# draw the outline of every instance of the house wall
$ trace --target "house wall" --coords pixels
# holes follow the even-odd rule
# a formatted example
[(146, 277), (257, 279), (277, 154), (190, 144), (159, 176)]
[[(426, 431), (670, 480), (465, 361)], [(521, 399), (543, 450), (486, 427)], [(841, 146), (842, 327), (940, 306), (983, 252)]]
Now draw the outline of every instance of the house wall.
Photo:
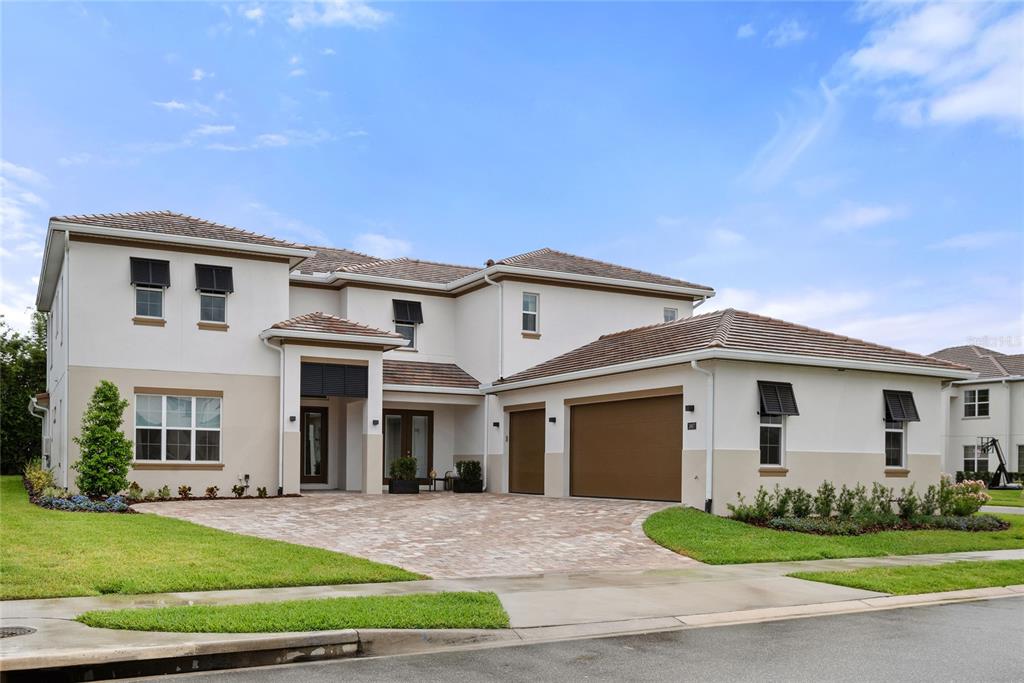
[(499, 298), (497, 286), (487, 286), (462, 295), (454, 299), (454, 349), (455, 361), (462, 369), (481, 382), (488, 383), (498, 378), (498, 332), (497, 327)]
[(289, 302), (288, 318), (315, 312), (321, 312), (344, 318), (346, 317), (340, 290), (332, 289), (307, 287), (290, 284), (288, 288)]
[(454, 298), (348, 286), (343, 289), (346, 293), (345, 308), (348, 319), (383, 330), (395, 330), (393, 300), (398, 299), (421, 302), (424, 323), (417, 325), (416, 350), (396, 350), (387, 352), (386, 356), (393, 359), (445, 363), (455, 363), (455, 305)]
[[(1024, 444), (1024, 381), (994, 382), (950, 385), (943, 392), (944, 407), (948, 410), (947, 428), (944, 441), (944, 469), (951, 474), (964, 469), (963, 447), (976, 445), (981, 437), (993, 437), (998, 439), (1010, 471), (1021, 471), (1022, 464), (1019, 458), (1019, 446)], [(964, 417), (963, 395), (966, 390), (989, 389), (989, 417)], [(994, 452), (989, 454), (989, 471), (994, 471), (998, 466), (998, 458)]]
[(50, 402), (46, 418), (46, 425), (41, 427), (44, 438), (50, 437), (50, 466), (59, 485), (65, 487), (74, 482), (69, 469), (68, 436), (68, 358), (70, 346), (69, 324), (70, 294), (69, 258), (67, 254), (62, 264), (50, 311), (47, 316), (47, 344), (46, 389), (50, 396)]

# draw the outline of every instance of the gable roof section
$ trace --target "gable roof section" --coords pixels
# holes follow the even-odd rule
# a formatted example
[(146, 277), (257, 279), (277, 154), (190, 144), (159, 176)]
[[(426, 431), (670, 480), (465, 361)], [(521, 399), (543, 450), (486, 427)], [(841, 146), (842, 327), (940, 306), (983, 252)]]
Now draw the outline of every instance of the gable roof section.
[(366, 337), (379, 337), (383, 339), (404, 339), (401, 335), (321, 312), (315, 312), (297, 316), (274, 324), (270, 329), (324, 334), (347, 335), (356, 335)]
[(962, 345), (964, 346), (949, 347), (930, 354), (931, 357), (953, 362), (970, 368), (979, 374), (979, 379), (986, 378), (1003, 378), (1017, 376), (1024, 376), (1024, 354), (1005, 354), (989, 349), (975, 345)]
[(344, 272), (410, 281), (438, 284), (448, 284), (479, 271), (479, 268), (411, 259), (402, 257), (385, 260), (380, 260), (349, 266), (343, 269)]
[(422, 386), (473, 389), (478, 389), (480, 383), (456, 364), (395, 360), (385, 358), (383, 362), (383, 384), (388, 385)]
[(652, 273), (545, 248), (502, 259), (495, 263), (511, 266), (579, 275), (608, 278), (653, 284), (703, 289), (711, 293), (713, 289), (706, 286)]
[(932, 357), (920, 355), (771, 318), (733, 309), (726, 309), (667, 323), (632, 329), (605, 335), (590, 343), (506, 378), (495, 381), (495, 385), (555, 377), (569, 373), (607, 368), (624, 364), (701, 351), (715, 352), (704, 357), (730, 357), (729, 352), (749, 352), (850, 362), (934, 369), (939, 375), (944, 371), (968, 371), (967, 367)]
[(376, 257), (346, 249), (324, 247), (308, 246), (307, 248), (316, 252), (315, 254), (301, 263), (296, 269), (302, 274), (324, 273), (330, 273), (360, 264), (372, 263), (381, 260)]

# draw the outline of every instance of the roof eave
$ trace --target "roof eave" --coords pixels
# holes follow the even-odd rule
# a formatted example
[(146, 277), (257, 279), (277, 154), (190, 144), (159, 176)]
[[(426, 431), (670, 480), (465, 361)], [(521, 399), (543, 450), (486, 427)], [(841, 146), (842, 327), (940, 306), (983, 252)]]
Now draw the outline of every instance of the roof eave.
[[(65, 247), (67, 243), (67, 232), (63, 230), (55, 230), (51, 228), (47, 232), (37, 289), (36, 302), (36, 309), (42, 312), (49, 312), (51, 307), (63, 262)], [(59, 238), (55, 233), (60, 233)]]
[(407, 346), (409, 342), (407, 339), (392, 339), (379, 336), (329, 333), (273, 328), (264, 329), (259, 335), (261, 339), (281, 339), (299, 341), (327, 341), (348, 344), (379, 347), (386, 351)]
[(1006, 382), (1024, 381), (1024, 375), (1007, 375), (1009, 376), (991, 377), (979, 377), (972, 379), (954, 381), (953, 384), (959, 385), (992, 383), (995, 384)]
[(408, 392), (447, 394), (472, 395), (480, 396), (484, 393), (478, 388), (458, 387), (451, 387), (432, 385), (418, 385), (396, 384), (385, 383), (383, 386), (383, 391)]

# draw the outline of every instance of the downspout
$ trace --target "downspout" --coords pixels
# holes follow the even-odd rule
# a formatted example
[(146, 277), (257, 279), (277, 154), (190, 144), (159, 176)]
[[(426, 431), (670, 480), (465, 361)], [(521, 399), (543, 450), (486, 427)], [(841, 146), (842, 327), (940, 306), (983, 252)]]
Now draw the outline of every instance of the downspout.
[[(35, 396), (31, 396), (28, 405), (28, 410), (29, 414), (38, 419), (42, 420), (41, 432), (43, 440), (47, 438), (48, 419), (48, 409), (39, 405)], [(48, 452), (45, 456), (45, 465), (48, 469), (51, 461), (51, 457)], [(37, 410), (42, 411), (42, 414), (35, 412)]]
[[(503, 375), (503, 288), (502, 284), (491, 279), (485, 271), (483, 277), (485, 282), (498, 287), (498, 378), (500, 379)], [(488, 402), (488, 397), (485, 393), (483, 406), (484, 424), (484, 447), (482, 468), (483, 474), (484, 490), (487, 490), (488, 449), (489, 445)]]
[(705, 512), (711, 513), (713, 501), (713, 460), (714, 438), (714, 394), (715, 390), (714, 373), (698, 366), (698, 361), (692, 360), (691, 367), (695, 370), (707, 376), (705, 432), (706, 455), (706, 469), (705, 478), (706, 482), (705, 503)]
[(698, 307), (707, 301), (708, 297), (703, 295), (699, 301), (694, 301), (692, 305), (693, 310), (694, 309)]
[(266, 337), (260, 340), (269, 348), (273, 349), (278, 353), (280, 358), (279, 367), (279, 412), (278, 457), (278, 474), (279, 478), (278, 495), (283, 495), (284, 462), (283, 457), (284, 423), (284, 403), (285, 367), (284, 350), (282, 346), (273, 344)]

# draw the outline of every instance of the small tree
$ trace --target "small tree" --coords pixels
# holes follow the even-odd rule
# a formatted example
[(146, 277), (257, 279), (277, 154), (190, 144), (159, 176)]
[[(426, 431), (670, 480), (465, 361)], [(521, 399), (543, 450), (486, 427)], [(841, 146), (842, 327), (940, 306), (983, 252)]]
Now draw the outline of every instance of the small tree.
[(116, 386), (107, 380), (101, 380), (95, 390), (82, 420), (81, 436), (74, 439), (81, 449), (81, 459), (73, 466), (79, 473), (75, 483), (83, 494), (96, 497), (107, 497), (128, 487), (127, 475), (132, 458), (132, 444), (121, 430), (123, 410), (128, 406), (128, 401), (122, 399)]

